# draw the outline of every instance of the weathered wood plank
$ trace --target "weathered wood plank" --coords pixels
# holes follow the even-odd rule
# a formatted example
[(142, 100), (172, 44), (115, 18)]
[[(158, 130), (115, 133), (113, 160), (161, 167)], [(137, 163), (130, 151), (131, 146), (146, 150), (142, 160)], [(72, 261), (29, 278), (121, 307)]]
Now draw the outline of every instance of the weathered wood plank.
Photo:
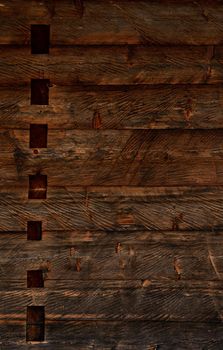
[(14, 185), (19, 182), (23, 185), (27, 183), (28, 175), (40, 172), (48, 175), (48, 186), (55, 186), (96, 186), (100, 185), (109, 186), (162, 186), (205, 185), (223, 185), (223, 130), (152, 130), (125, 130), (121, 131), (115, 130), (90, 130), (86, 131), (74, 130), (68, 131), (49, 130), (48, 135), (48, 148), (35, 151), (29, 148), (29, 132), (22, 130), (8, 131), (4, 130), (0, 131), (0, 140), (2, 148), (0, 163), (0, 184)]
[(147, 244), (155, 245), (159, 243), (163, 246), (167, 245), (171, 248), (178, 247), (185, 245), (192, 245), (195, 247), (200, 244), (204, 247), (205, 243), (209, 242), (211, 244), (219, 246), (222, 239), (223, 231), (219, 230), (215, 231), (154, 231), (131, 231), (119, 232), (115, 230), (111, 232), (100, 230), (95, 231), (83, 230), (67, 230), (59, 231), (61, 230), (50, 231), (44, 230), (42, 239), (43, 241), (27, 241), (26, 231), (0, 231), (0, 242), (2, 250), (6, 250), (10, 247), (12, 248), (18, 245), (20, 245), (29, 250), (32, 246), (35, 249), (39, 249), (44, 241), (44, 243), (45, 249), (63, 247), (68, 247), (71, 245), (84, 246), (86, 243), (86, 247), (102, 246), (111, 245), (117, 248), (116, 243), (118, 242), (122, 245), (135, 245), (133, 244), (143, 245)]
[(4, 88), (0, 88), (0, 122), (1, 128), (18, 128), (29, 129), (29, 123), (47, 123), (51, 129), (117, 129), (183, 129), (198, 128), (202, 129), (223, 128), (223, 111), (222, 106), (223, 90), (221, 85), (212, 86), (208, 85), (185, 85), (149, 86), (143, 86), (123, 87), (119, 86), (115, 87), (106, 86), (100, 87), (87, 87), (75, 86), (69, 87), (55, 86), (51, 87), (49, 93), (50, 105), (46, 106), (42, 106), (30, 105), (30, 91), (29, 87), (12, 88), (8, 89)]
[(205, 46), (172, 46), (168, 47), (160, 46), (130, 46), (93, 46), (56, 47), (51, 50), (50, 58), (48, 55), (31, 55), (29, 48), (6, 47), (0, 46), (0, 86), (10, 86), (26, 85), (30, 84), (30, 79), (50, 79), (51, 84), (62, 85), (72, 85), (76, 84), (93, 85), (121, 85), (125, 84), (129, 85), (146, 84), (171, 84), (222, 83), (223, 79), (223, 73), (222, 60), (223, 54), (221, 46), (216, 48)]
[(26, 320), (26, 307), (30, 305), (44, 305), (46, 318), (49, 320), (134, 320), (167, 321), (216, 322), (222, 320), (223, 294), (221, 284), (216, 285), (211, 285), (206, 282), (202, 284), (197, 283), (176, 281), (172, 284), (162, 283), (154, 283), (142, 284), (137, 287), (128, 282), (120, 283), (116, 285), (113, 281), (97, 283), (88, 281), (84, 285), (78, 282), (78, 286), (74, 286), (70, 289), (50, 289), (46, 288), (40, 289), (28, 289), (13, 291), (0, 291), (0, 319), (5, 321), (11, 319)]
[(48, 188), (47, 200), (28, 200), (27, 188), (18, 186), (8, 187), (0, 187), (0, 231), (25, 230), (28, 220), (43, 221), (43, 230), (104, 230), (108, 231), (116, 229), (117, 231), (130, 230), (211, 230), (223, 228), (223, 190), (222, 186), (212, 187), (160, 187), (156, 188), (140, 187), (90, 187), (86, 188), (65, 186)]
[(13, 1), (2, 0), (0, 11), (1, 18), (0, 29), (0, 44), (14, 44), (27, 45), (30, 40), (30, 24), (37, 23), (51, 23), (51, 45), (98, 44), (163, 44), (190, 44), (194, 45), (209, 44), (222, 44), (222, 30), (223, 8), (222, 3), (216, 0), (208, 1), (168, 1), (168, 7), (165, 1), (126, 1), (120, 0), (112, 1), (86, 0), (79, 6), (70, 0), (60, 1), (61, 0), (40, 2), (23, 0), (19, 2)]
[(203, 349), (220, 350), (223, 339), (223, 325), (218, 323), (162, 322), (134, 321), (62, 321), (63, 322), (46, 320), (45, 324), (46, 342), (37, 344), (27, 344), (25, 341), (25, 325), (23, 321), (17, 321), (8, 321), (7, 324), (0, 324), (0, 330), (1, 350), (18, 350), (34, 350), (38, 349), (73, 350), (89, 350), (95, 348), (98, 350), (109, 350), (113, 349), (124, 350), (155, 350), (160, 348), (163, 350), (199, 350)]
[(14, 289), (20, 286), (26, 287), (27, 270), (43, 270), (45, 287), (57, 287), (59, 279), (66, 289), (67, 280), (112, 279), (128, 279), (135, 280), (139, 279), (176, 280), (218, 280), (223, 278), (223, 263), (222, 254), (223, 232), (151, 232), (147, 231), (141, 232), (127, 232), (123, 233), (113, 232), (109, 233), (101, 232), (55, 232), (44, 232), (43, 241), (26, 241), (26, 232), (10, 233), (0, 232), (1, 255), (0, 260), (0, 289)]

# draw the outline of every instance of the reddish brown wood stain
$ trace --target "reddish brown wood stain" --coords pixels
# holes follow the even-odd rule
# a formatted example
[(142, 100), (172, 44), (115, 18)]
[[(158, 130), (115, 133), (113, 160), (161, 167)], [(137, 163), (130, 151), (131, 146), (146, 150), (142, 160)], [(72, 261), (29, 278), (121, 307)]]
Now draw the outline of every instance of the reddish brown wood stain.
[(223, 115), (222, 101), (223, 59), (222, 34), (223, 6), (222, 1), (190, 0), (113, 0), (13, 1), (1, 0), (0, 8), (0, 252), (0, 341), (2, 350), (14, 349), (81, 350), (95, 349), (144, 350), (187, 350), (222, 349), (223, 339), (223, 293), (222, 289), (223, 267), (222, 253), (223, 235)]

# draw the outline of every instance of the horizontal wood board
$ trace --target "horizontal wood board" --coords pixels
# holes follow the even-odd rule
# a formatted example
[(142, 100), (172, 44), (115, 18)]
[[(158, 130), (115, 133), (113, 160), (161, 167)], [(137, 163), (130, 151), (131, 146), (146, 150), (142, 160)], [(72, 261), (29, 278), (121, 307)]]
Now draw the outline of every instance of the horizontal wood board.
[(50, 55), (31, 55), (29, 47), (3, 46), (0, 46), (0, 86), (16, 86), (29, 85), (31, 79), (50, 79), (50, 84), (66, 86), (79, 84), (86, 85), (133, 85), (146, 84), (150, 85), (165, 84), (202, 84), (206, 83), (211, 84), (222, 84), (223, 60), (223, 46), (149, 46), (145, 45), (123, 46), (77, 46), (55, 47), (51, 49)]
[(22, 0), (18, 2), (14, 0), (2, 0), (0, 10), (2, 18), (0, 25), (0, 44), (28, 45), (30, 41), (30, 24), (41, 23), (51, 25), (51, 45), (110, 45), (131, 44), (180, 45), (184, 44), (195, 45), (214, 45), (223, 43), (222, 32), (223, 6), (221, 1), (216, 0), (208, 1), (204, 0), (192, 1), (173, 0), (149, 1), (132, 1), (120, 0), (110, 1), (90, 0), (74, 1), (70, 0), (28, 1)]
[(7, 129), (29, 129), (31, 123), (47, 123), (50, 129), (66, 130), (75, 129), (82, 130), (101, 129), (105, 130), (110, 129), (119, 130), (130, 129), (212, 129), (223, 128), (223, 111), (222, 107), (223, 89), (221, 84), (211, 85), (188, 84), (184, 85), (159, 85), (113, 86), (109, 85), (103, 86), (84, 86), (76, 85), (63, 87), (52, 84), (49, 88), (49, 105), (30, 105), (30, 86), (24, 87), (0, 87), (0, 127)]
[(5, 130), (0, 131), (0, 141), (3, 148), (0, 161), (0, 185), (26, 185), (28, 181), (28, 176), (33, 174), (40, 173), (48, 175), (48, 186), (150, 186), (223, 185), (223, 146), (222, 142), (223, 136), (223, 129), (217, 130), (153, 130), (124, 130), (120, 131), (102, 130), (81, 131), (77, 130), (65, 131), (49, 130), (47, 148), (39, 149), (29, 149), (29, 131), (13, 130), (9, 132)]
[(141, 280), (143, 285), (149, 284), (153, 281), (177, 281), (181, 280), (188, 281), (218, 281), (222, 279), (223, 275), (222, 243), (223, 239), (223, 231), (209, 232), (194, 231), (190, 232), (180, 232), (176, 231), (166, 232), (154, 231), (118, 232), (114, 231), (110, 232), (96, 231), (43, 231), (43, 241), (27, 241), (26, 232), (2, 232), (0, 236), (1, 251), (0, 262), (1, 266), (0, 275), (0, 289), (13, 289), (21, 287), (26, 288), (27, 282), (27, 270), (43, 270), (44, 287), (58, 287), (58, 282), (65, 286), (69, 283), (74, 287), (79, 280), (131, 280)]

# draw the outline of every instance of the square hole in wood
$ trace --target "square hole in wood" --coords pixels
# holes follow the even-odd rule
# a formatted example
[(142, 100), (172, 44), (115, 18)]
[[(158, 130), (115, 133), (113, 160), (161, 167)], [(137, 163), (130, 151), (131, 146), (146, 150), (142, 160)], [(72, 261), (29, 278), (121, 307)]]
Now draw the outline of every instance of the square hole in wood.
[(27, 288), (43, 288), (44, 286), (43, 274), (42, 270), (30, 270), (28, 271), (27, 272)]
[(39, 24), (35, 24), (31, 25), (31, 53), (34, 54), (47, 54), (49, 53), (50, 39), (50, 27), (49, 25)]
[(45, 175), (37, 174), (35, 175), (29, 175), (29, 191), (28, 198), (31, 199), (46, 199), (47, 189), (47, 176)]
[(42, 222), (40, 221), (28, 221), (27, 224), (27, 240), (41, 240), (42, 238)]
[(34, 105), (48, 105), (49, 103), (49, 86), (50, 82), (49, 79), (32, 79), (31, 82), (31, 104)]
[(28, 306), (27, 309), (26, 331), (26, 340), (29, 341), (44, 341), (44, 336), (45, 316), (45, 311), (44, 306)]
[(31, 124), (30, 127), (30, 148), (46, 148), (47, 146), (47, 141), (48, 125), (46, 124)]

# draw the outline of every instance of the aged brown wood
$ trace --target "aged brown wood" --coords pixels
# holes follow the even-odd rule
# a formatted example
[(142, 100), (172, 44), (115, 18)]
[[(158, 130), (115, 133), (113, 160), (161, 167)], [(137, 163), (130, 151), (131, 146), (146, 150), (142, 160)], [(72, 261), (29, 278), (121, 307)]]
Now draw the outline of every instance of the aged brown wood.
[[(92, 130), (85, 131), (73, 130), (65, 131), (49, 130), (48, 137), (48, 149), (40, 149), (35, 152), (28, 148), (29, 142), (29, 132), (19, 130), (10, 131), (1, 130), (0, 135), (0, 141), (3, 147), (0, 163), (0, 176), (2, 185), (7, 181), (8, 185), (26, 184), (28, 175), (39, 173), (47, 174), (49, 179), (48, 186), (96, 186), (100, 185), (119, 186), (123, 185), (140, 186), (165, 186), (200, 185), (223, 185), (223, 130), (186, 130), (182, 131), (172, 130), (158, 130), (154, 131), (146, 130), (133, 130), (112, 131)], [(57, 167), (61, 171), (54, 171)]]
[(83, 230), (90, 229), (115, 230), (119, 231), (144, 229), (153, 230), (211, 230), (223, 228), (223, 186), (207, 187), (161, 187), (157, 188), (139, 187), (68, 187), (48, 187), (47, 200), (28, 200), (27, 188), (19, 186), (6, 188), (0, 187), (0, 231), (9, 231), (24, 230), (29, 220), (43, 221), (43, 230)]
[(51, 49), (50, 56), (46, 55), (31, 55), (29, 48), (5, 47), (3, 44), (0, 48), (0, 86), (18, 86), (30, 84), (30, 79), (50, 79), (50, 84), (63, 85), (72, 85), (76, 84), (93, 85), (118, 85), (127, 84), (131, 85), (146, 84), (186, 84), (207, 83), (214, 84), (223, 82), (223, 69), (222, 65), (223, 55), (222, 47), (204, 46), (137, 46), (86, 46), (56, 47)]
[(94, 128), (101, 129), (163, 129), (169, 128), (174, 129), (188, 129), (192, 128), (207, 129), (223, 128), (223, 111), (222, 106), (223, 90), (221, 85), (191, 85), (181, 85), (135, 86), (131, 87), (119, 86), (115, 87), (107, 86), (93, 86), (88, 87), (74, 86), (63, 87), (57, 86), (50, 87), (49, 97), (50, 101), (50, 106), (40, 106), (30, 105), (30, 94), (29, 87), (0, 88), (0, 127), (9, 129), (14, 128), (29, 129), (31, 123), (44, 123), (49, 124), (50, 129), (90, 129)]
[[(165, 350), (189, 350), (187, 349), (199, 350), (203, 347), (207, 346), (211, 349), (220, 349), (222, 342), (222, 336), (223, 328), (221, 323), (217, 323), (211, 322), (207, 323), (175, 322), (158, 321), (154, 322), (146, 321), (60, 321), (46, 319), (45, 324), (46, 342), (38, 344), (38, 349), (50, 349), (61, 350), (61, 346), (66, 350), (84, 350), (92, 348), (92, 343), (98, 350), (110, 350), (115, 347), (122, 350), (131, 349), (131, 350), (146, 349), (154, 350), (159, 346)], [(11, 320), (4, 324), (0, 323), (1, 339), (3, 342), (2, 349), (25, 350), (27, 349), (36, 350), (37, 344), (25, 344), (24, 340), (25, 329), (23, 321), (15, 320)], [(69, 344), (66, 342), (69, 338)]]
[[(14, 289), (20, 287), (26, 288), (26, 270), (31, 274), (30, 281), (37, 275), (35, 285), (44, 286), (39, 276), (43, 272), (44, 284), (46, 288), (58, 287), (58, 282), (67, 287), (67, 283), (72, 280), (126, 280), (144, 280), (144, 285), (151, 283), (151, 280), (165, 281), (172, 280), (200, 280), (214, 281), (223, 279), (223, 265), (222, 252), (223, 232), (155, 232), (151, 231), (133, 232), (115, 232), (86, 231), (82, 232), (72, 231), (48, 231), (44, 233), (42, 242), (26, 241), (26, 232), (20, 232), (9, 232), (1, 233), (0, 239), (1, 249), (0, 263), (1, 267), (0, 274), (0, 289)], [(27, 286), (31, 287), (31, 283)]]
[[(80, 350), (137, 350), (220, 350), (222, 346), (223, 293), (222, 289), (223, 267), (222, 253), (223, 225), (223, 114), (222, 110), (223, 52), (223, 4), (217, 0), (158, 0), (113, 0), (78, 0), (14, 1), (1, 0), (0, 5), (0, 345), (1, 350), (31, 349)], [(28, 340), (43, 340), (39, 326), (26, 321), (27, 307), (45, 307), (45, 342), (36, 344), (26, 343), (26, 333)], [(38, 32), (36, 43), (30, 29), (45, 24), (50, 31), (44, 46)], [(40, 199), (39, 193), (47, 186), (47, 195)], [(31, 182), (44, 176), (48, 183)], [(39, 88), (33, 89), (36, 80)]]
[(98, 282), (92, 281), (81, 282), (70, 285), (68, 289), (60, 288), (55, 288), (51, 289), (43, 288), (34, 290), (24, 289), (12, 291), (0, 291), (0, 320), (15, 319), (24, 319), (26, 315), (26, 306), (37, 305), (45, 305), (45, 316), (48, 320), (52, 319), (65, 320), (134, 320), (169, 321), (214, 322), (221, 321), (222, 317), (223, 295), (221, 284), (217, 284), (207, 285), (207, 283), (189, 282), (184, 282), (180, 281), (171, 283), (160, 282), (143, 285), (143, 282), (133, 282), (125, 281), (116, 283), (115, 280)]
[[(222, 29), (223, 7), (221, 1), (214, 0), (210, 1), (200, 0), (195, 2), (190, 0), (150, 1), (134, 1), (118, 0), (112, 1), (88, 0), (80, 1), (64, 0), (51, 0), (39, 2), (20, 0), (19, 4), (15, 1), (2, 0), (0, 11), (2, 17), (0, 25), (0, 44), (28, 45), (30, 41), (30, 25), (34, 23), (41, 24), (50, 23), (52, 28), (51, 39), (52, 45), (99, 44), (165, 44), (181, 44), (204, 45), (222, 44)], [(78, 7), (78, 3), (83, 4)]]

